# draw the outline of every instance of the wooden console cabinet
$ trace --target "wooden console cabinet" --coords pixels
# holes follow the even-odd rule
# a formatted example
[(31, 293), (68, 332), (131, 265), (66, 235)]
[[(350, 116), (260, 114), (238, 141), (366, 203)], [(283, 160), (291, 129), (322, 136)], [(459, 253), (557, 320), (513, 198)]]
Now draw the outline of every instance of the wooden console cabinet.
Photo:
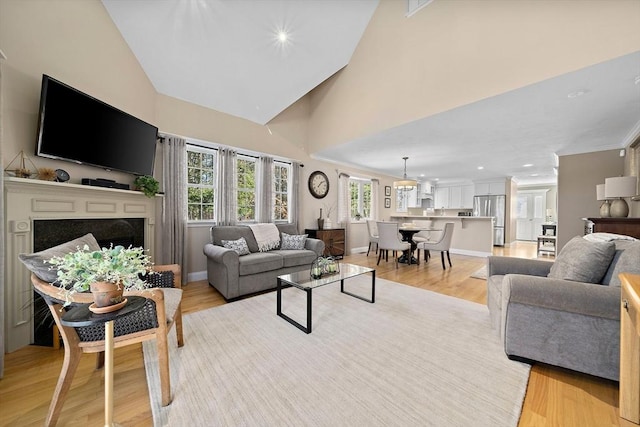
[(640, 218), (586, 218), (594, 224), (593, 228), (593, 232), (602, 232), (626, 235), (640, 239)]
[(305, 229), (305, 233), (311, 238), (315, 238), (323, 241), (325, 244), (324, 256), (332, 256), (341, 259), (345, 253), (345, 245), (346, 241), (344, 228), (335, 228), (333, 229)]

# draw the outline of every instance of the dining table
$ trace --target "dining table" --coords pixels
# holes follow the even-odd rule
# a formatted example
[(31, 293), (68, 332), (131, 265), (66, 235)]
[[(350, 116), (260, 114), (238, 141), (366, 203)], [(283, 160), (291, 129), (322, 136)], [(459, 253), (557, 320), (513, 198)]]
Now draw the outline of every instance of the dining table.
[(399, 263), (413, 264), (417, 264), (417, 260), (413, 254), (417, 247), (417, 243), (413, 240), (413, 236), (419, 232), (424, 231), (442, 231), (442, 229), (430, 228), (415, 226), (400, 226), (399, 231), (402, 237), (402, 241), (409, 242), (411, 246), (410, 250), (404, 251), (402, 255), (397, 259)]

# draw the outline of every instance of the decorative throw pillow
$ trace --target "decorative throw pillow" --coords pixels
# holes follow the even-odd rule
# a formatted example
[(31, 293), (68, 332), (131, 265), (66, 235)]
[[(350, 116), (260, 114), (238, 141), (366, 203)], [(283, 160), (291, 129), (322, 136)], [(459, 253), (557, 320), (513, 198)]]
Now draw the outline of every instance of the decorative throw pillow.
[(603, 284), (611, 286), (622, 286), (618, 275), (622, 273), (640, 274), (640, 241), (634, 241), (624, 240), (616, 242), (616, 250), (612, 261), (602, 281)]
[(57, 281), (57, 269), (51, 269), (52, 265), (44, 262), (55, 256), (61, 257), (80, 248), (84, 248), (85, 244), (91, 251), (100, 250), (100, 246), (94, 236), (90, 233), (81, 237), (54, 247), (32, 254), (19, 254), (20, 261), (27, 266), (27, 268), (42, 280), (51, 283)]
[(298, 235), (291, 235), (283, 232), (282, 237), (280, 249), (283, 250), (301, 250), (305, 248), (305, 244), (308, 234)]
[(244, 237), (242, 237), (236, 240), (221, 240), (223, 247), (233, 250), (240, 256), (250, 254), (250, 252), (246, 241)]
[(563, 247), (550, 270), (548, 277), (552, 278), (583, 282), (588, 283), (600, 283), (606, 273), (615, 253), (615, 244), (612, 242), (591, 242), (579, 236), (572, 239)]

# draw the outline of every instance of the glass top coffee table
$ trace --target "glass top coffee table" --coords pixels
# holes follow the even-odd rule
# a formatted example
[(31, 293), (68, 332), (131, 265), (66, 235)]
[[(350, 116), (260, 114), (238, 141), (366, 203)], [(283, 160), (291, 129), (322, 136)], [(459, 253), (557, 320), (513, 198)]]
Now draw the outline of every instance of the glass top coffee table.
[[(283, 275), (277, 277), (277, 315), (308, 334), (312, 331), (312, 289), (338, 282), (342, 283), (340, 287), (341, 292), (351, 296), (371, 303), (375, 303), (375, 270), (371, 268), (354, 265), (350, 264), (340, 263), (340, 272), (324, 276), (319, 279), (312, 279), (310, 276), (310, 271), (307, 269), (301, 271)], [(306, 327), (292, 319), (282, 312), (281, 306), (282, 298), (282, 291), (283, 287), (288, 287), (287, 285), (295, 287), (306, 292), (307, 300), (307, 312)], [(344, 286), (344, 280), (368, 273), (371, 273), (371, 299), (345, 291)]]

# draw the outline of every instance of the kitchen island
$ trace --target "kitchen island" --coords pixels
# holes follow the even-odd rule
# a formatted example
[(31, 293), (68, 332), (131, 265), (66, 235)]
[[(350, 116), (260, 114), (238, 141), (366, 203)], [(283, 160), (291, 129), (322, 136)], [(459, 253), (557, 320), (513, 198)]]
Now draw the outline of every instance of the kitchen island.
[[(432, 221), (432, 228), (442, 230), (447, 222), (454, 222), (454, 229), (450, 251), (452, 253), (472, 256), (485, 257), (491, 255), (493, 250), (493, 217), (459, 216), (430, 216), (403, 214), (390, 215), (391, 221), (396, 221), (401, 224), (411, 222), (415, 220), (428, 220)], [(434, 239), (438, 239), (437, 232), (432, 232)]]

